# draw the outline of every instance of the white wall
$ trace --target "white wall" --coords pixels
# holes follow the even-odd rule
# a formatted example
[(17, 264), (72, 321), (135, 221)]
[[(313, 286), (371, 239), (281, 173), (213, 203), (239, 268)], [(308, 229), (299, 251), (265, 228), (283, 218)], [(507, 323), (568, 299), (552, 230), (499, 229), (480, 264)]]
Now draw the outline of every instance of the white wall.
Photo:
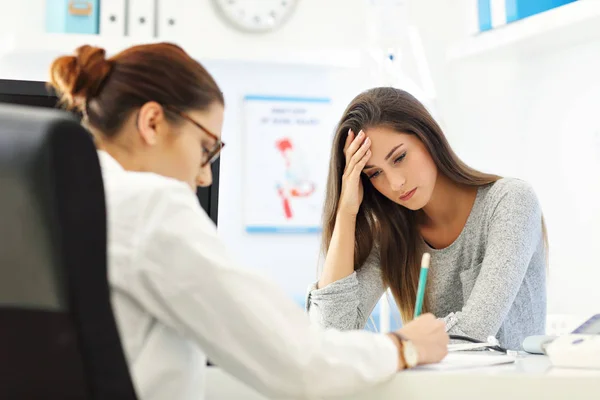
[(456, 107), (455, 112), (464, 118), (453, 120), (452, 128), (460, 153), (476, 167), (526, 179), (534, 185), (542, 204), (549, 230), (551, 258), (550, 263), (549, 310), (555, 313), (592, 313), (600, 308), (600, 293), (595, 286), (600, 280), (600, 265), (594, 254), (595, 245), (600, 243), (600, 132), (596, 115), (600, 106), (600, 82), (598, 78), (600, 45), (593, 43), (525, 59), (506, 59), (500, 62), (462, 66), (456, 69), (455, 79)]
[[(27, 15), (25, 2), (4, 0), (0, 0), (0, 34), (8, 33), (16, 31), (18, 29), (24, 29), (23, 27), (19, 27), (19, 18)], [(40, 11), (38, 11), (44, 0), (30, 0), (33, 7), (33, 13), (32, 11), (33, 18), (36, 18), (38, 13), (42, 15)], [(33, 24), (38, 21), (32, 20)]]

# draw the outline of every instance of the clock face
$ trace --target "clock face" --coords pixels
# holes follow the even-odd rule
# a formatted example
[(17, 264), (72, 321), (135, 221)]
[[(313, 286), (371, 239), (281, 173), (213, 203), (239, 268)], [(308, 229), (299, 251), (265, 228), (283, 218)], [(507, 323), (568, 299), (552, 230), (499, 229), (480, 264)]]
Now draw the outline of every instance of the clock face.
[(293, 12), (295, 7), (299, 0), (213, 0), (213, 2), (226, 21), (238, 29), (249, 32), (265, 32), (273, 30), (282, 25)]

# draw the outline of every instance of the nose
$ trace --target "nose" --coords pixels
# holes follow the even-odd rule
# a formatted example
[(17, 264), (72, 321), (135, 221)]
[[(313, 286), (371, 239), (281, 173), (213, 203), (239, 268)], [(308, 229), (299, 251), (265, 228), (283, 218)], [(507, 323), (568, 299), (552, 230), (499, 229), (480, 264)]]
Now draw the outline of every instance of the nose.
[(211, 167), (212, 166), (208, 165), (202, 168), (201, 168), (199, 172), (196, 177), (196, 185), (199, 187), (206, 187), (211, 185), (212, 183), (212, 172)]
[(402, 192), (404, 189), (404, 185), (405, 187), (406, 180), (403, 176), (399, 175), (395, 175), (390, 178), (390, 184), (392, 191), (397, 192)]

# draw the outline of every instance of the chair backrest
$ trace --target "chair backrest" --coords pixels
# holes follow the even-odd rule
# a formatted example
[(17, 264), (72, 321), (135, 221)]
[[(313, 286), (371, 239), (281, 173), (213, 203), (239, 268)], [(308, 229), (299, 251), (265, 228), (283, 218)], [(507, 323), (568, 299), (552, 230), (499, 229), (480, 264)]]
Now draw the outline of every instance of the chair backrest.
[(111, 307), (107, 273), (107, 240), (104, 192), (98, 157), (90, 135), (77, 121), (62, 111), (2, 105), (0, 109), (0, 381), (0, 399), (136, 399)]

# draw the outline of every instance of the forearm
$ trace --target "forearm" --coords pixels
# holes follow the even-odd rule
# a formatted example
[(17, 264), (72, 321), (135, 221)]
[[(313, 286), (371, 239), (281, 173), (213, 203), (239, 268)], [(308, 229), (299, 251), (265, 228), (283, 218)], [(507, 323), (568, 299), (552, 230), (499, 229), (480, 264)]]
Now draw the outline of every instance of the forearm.
[(326, 259), (324, 264), (324, 268), (318, 283), (318, 288), (323, 288), (330, 284), (348, 276), (354, 272), (354, 249), (356, 222), (356, 216), (339, 213), (336, 218), (336, 222), (332, 236), (331, 242), (327, 251)]
[(360, 284), (356, 275), (352, 274), (347, 277), (341, 279), (321, 289), (316, 289), (314, 284), (310, 286), (306, 302), (308, 314), (313, 323), (324, 328), (332, 328), (344, 331), (364, 328), (371, 308), (364, 310), (364, 306), (365, 302), (370, 305), (372, 301), (370, 297), (364, 300), (361, 295)]

